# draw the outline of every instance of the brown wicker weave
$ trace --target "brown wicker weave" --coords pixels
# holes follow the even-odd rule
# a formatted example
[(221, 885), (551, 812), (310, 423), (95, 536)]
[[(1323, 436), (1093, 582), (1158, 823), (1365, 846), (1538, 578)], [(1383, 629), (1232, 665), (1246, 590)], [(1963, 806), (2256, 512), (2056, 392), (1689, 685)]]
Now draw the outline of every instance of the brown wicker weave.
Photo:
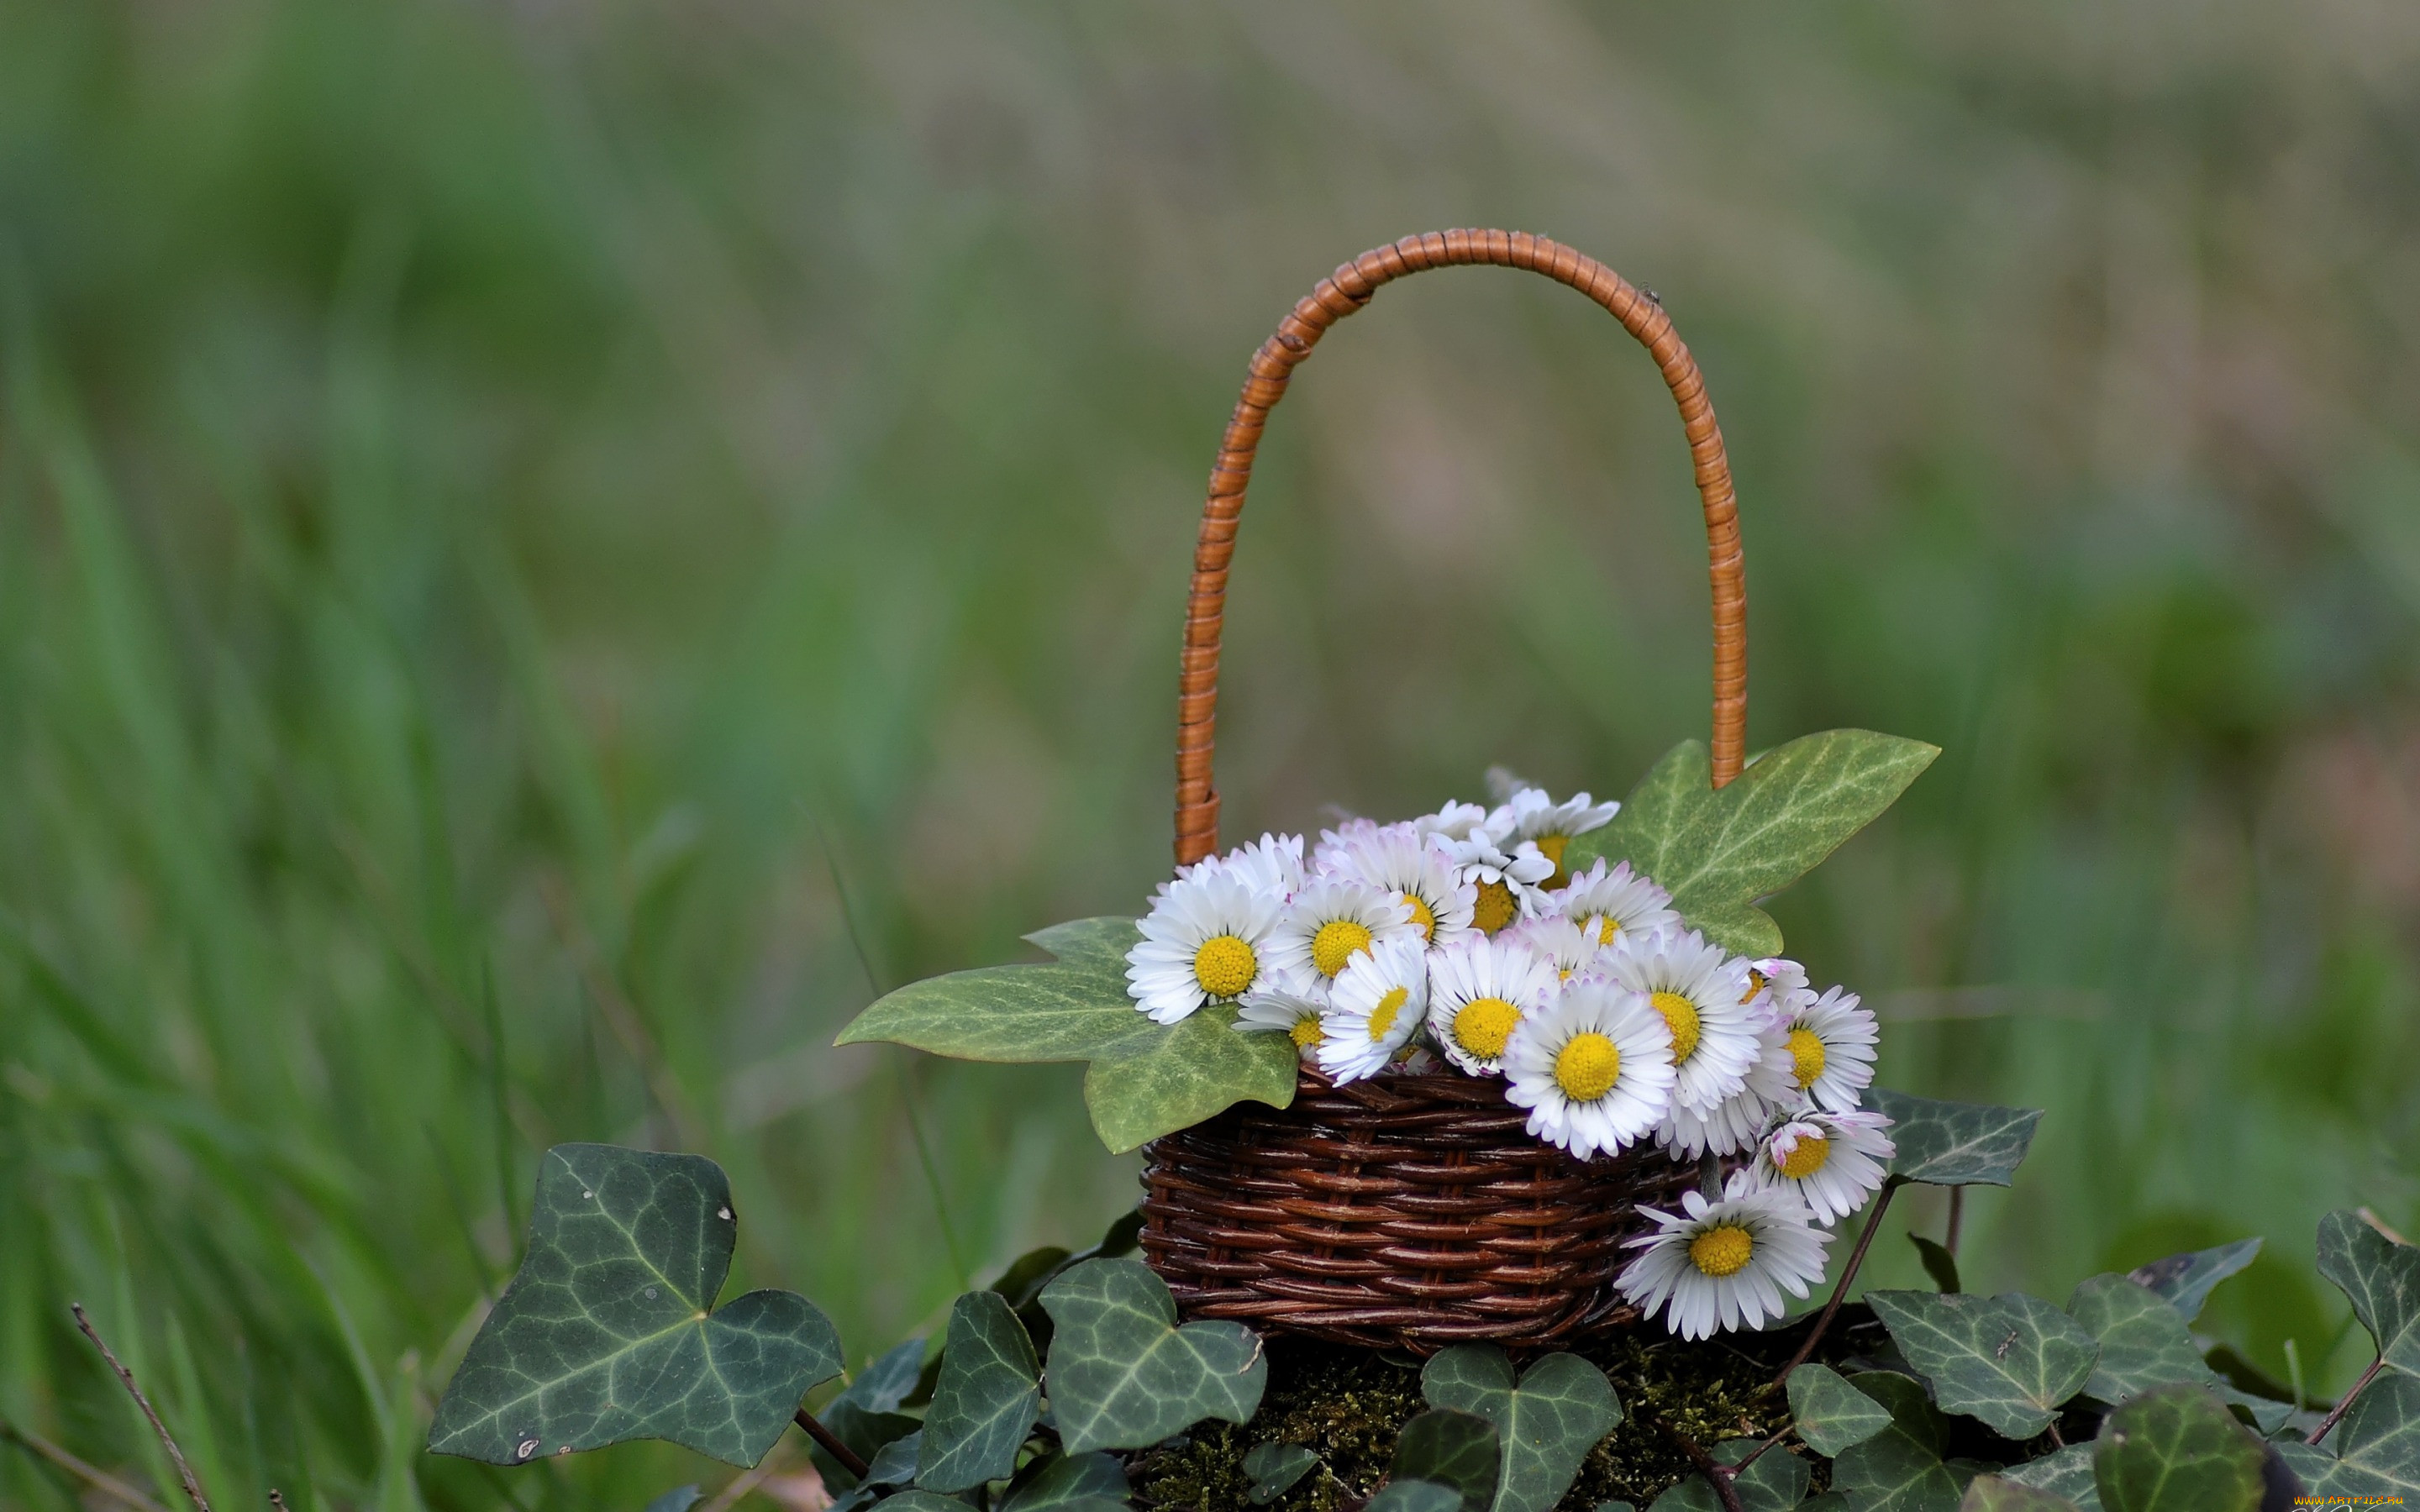
[[(1188, 1317), (1226, 1319), (1336, 1342), (1429, 1352), (1451, 1343), (1482, 1340), (1532, 1348), (1637, 1319), (1611, 1287), (1640, 1203), (1671, 1203), (1698, 1176), (1651, 1149), (1583, 1163), (1527, 1134), (1526, 1112), (1504, 1102), (1502, 1081), (1451, 1073), (1384, 1077), (1339, 1088), (1307, 1070), (1288, 1109), (1246, 1104), (1146, 1146), (1143, 1253)], [(1217, 851), (1218, 799), (1212, 779), (1217, 681), (1226, 577), (1254, 452), (1290, 376), (1331, 324), (1364, 306), (1382, 284), (1430, 268), (1482, 262), (1537, 271), (1587, 294), (1613, 315), (1655, 358), (1684, 422), (1707, 528), (1714, 611), (1713, 782), (1728, 784), (1743, 764), (1745, 706), (1745, 584), (1734, 497), (1722, 439), (1698, 368), (1658, 303), (1596, 261), (1544, 238), (1494, 230), (1456, 230), (1414, 237), (1365, 253), (1319, 284), (1258, 350), (1212, 472), (1192, 579), (1181, 671), (1174, 855), (1186, 866)]]

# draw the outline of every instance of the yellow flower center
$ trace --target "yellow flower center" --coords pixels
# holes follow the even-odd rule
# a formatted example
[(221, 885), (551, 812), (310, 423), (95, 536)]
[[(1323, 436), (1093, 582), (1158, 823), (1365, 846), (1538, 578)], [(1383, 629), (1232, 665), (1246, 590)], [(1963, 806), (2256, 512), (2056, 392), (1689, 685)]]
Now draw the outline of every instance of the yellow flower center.
[(1436, 925), (1435, 914), (1426, 901), (1415, 894), (1404, 893), (1398, 895), (1409, 907), (1413, 922), (1419, 927), (1426, 941), (1433, 943)]
[(1814, 1031), (1802, 1027), (1792, 1030), (1787, 1043), (1793, 1061), (1793, 1076), (1797, 1087), (1803, 1090), (1810, 1088), (1823, 1073), (1827, 1061), (1827, 1053), (1823, 1041)]
[(1622, 927), (1611, 915), (1595, 916), (1594, 920), (1583, 920), (1583, 929), (1588, 928), (1592, 924), (1597, 943), (1601, 945), (1612, 945)]
[(1323, 1042), (1326, 1036), (1321, 1022), (1316, 1015), (1306, 1014), (1295, 1021), (1289, 1032), (1293, 1043), (1299, 1049), (1308, 1050)]
[(1215, 997), (1233, 997), (1249, 989), (1257, 973), (1257, 957), (1251, 945), (1234, 934), (1220, 934), (1207, 939), (1197, 949), (1193, 967), (1198, 981), (1206, 992)]
[(1409, 995), (1407, 987), (1398, 985), (1383, 996), (1371, 1011), (1368, 1022), (1370, 1041), (1373, 1043), (1381, 1042), (1388, 1037)]
[(1717, 1278), (1732, 1277), (1746, 1266), (1754, 1251), (1754, 1242), (1747, 1230), (1735, 1225), (1722, 1224), (1703, 1231), (1690, 1242), (1688, 1254), (1692, 1263), (1701, 1273)]
[(1516, 915), (1516, 905), (1510, 887), (1500, 880), (1481, 882), (1478, 887), (1473, 919), (1475, 925), (1485, 933), (1493, 935), (1509, 924)]
[(1512, 1030), (1520, 1022), (1520, 1011), (1503, 998), (1484, 996), (1472, 999), (1457, 1011), (1451, 1027), (1457, 1044), (1466, 1052), (1482, 1060), (1494, 1060), (1502, 1054)]
[(1570, 877), (1561, 861), (1572, 837), (1565, 835), (1550, 834), (1536, 837), (1533, 841), (1544, 856), (1555, 864), (1555, 872), (1543, 884), (1547, 890), (1559, 889), (1568, 885)]
[(1803, 1180), (1821, 1170), (1828, 1159), (1829, 1141), (1825, 1136), (1808, 1135), (1800, 1137), (1790, 1154), (1776, 1165), (1782, 1175), (1792, 1180)]
[(1749, 987), (1741, 999), (1742, 1003), (1749, 1002), (1761, 992), (1764, 990), (1768, 980), (1761, 971), (1751, 968), (1748, 973)]
[(1592, 1103), (1606, 1096), (1619, 1079), (1621, 1059), (1618, 1049), (1606, 1036), (1591, 1031), (1576, 1035), (1559, 1051), (1554, 1065), (1554, 1078), (1567, 1098), (1577, 1103)]
[(1323, 976), (1332, 979), (1344, 969), (1354, 954), (1369, 948), (1372, 938), (1371, 931), (1357, 920), (1335, 919), (1322, 925), (1313, 937), (1311, 954), (1314, 966)]
[(1687, 1061), (1699, 1043), (1700, 1029), (1699, 1013), (1694, 1004), (1683, 995), (1670, 991), (1655, 991), (1651, 997), (1651, 1004), (1664, 1018), (1671, 1033), (1675, 1065)]

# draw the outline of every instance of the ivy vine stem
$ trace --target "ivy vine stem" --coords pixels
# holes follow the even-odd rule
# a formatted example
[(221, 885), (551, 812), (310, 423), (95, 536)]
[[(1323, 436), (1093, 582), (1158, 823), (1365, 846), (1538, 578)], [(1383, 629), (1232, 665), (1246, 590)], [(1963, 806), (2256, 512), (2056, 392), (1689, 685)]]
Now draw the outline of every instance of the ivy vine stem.
[(1905, 1179), (1894, 1176), (1886, 1180), (1861, 1232), (1841, 1276), (1810, 1333), (1767, 1390), (1783, 1388), (1791, 1373), (1809, 1358), (1845, 1300), (1896, 1192), (1905, 1183)]
[(794, 1420), (814, 1442), (861, 1483), (870, 1470), (870, 1465), (802, 1407), (795, 1412)]
[(185, 1493), (199, 1512), (210, 1512), (210, 1506), (181, 1450), (129, 1369), (117, 1358), (88, 1319), (81, 1303), (70, 1303), (70, 1309), (81, 1331), (98, 1350), (152, 1427), (179, 1474)]
[(1675, 1443), (1707, 1479), (1726, 1512), (1745, 1512), (1733, 1482), (1735, 1470), (1717, 1462), (1705, 1448), (1660, 1415), (1653, 1418), (1654, 1425)]
[(2316, 1447), (2345, 1414), (2354, 1400), (2381, 1372), (2385, 1362), (2381, 1354), (2327, 1413), (2311, 1434), (2306, 1442)]

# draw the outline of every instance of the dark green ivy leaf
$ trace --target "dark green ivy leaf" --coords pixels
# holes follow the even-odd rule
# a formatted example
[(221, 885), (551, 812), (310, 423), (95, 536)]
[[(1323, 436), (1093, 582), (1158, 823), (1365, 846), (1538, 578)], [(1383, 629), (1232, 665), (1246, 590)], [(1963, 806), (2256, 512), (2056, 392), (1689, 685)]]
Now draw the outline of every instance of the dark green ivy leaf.
[(2003, 1469), (1997, 1473), (2003, 1478), (2059, 1496), (2074, 1504), (2083, 1512), (2102, 1512), (2093, 1471), (2095, 1444), (2078, 1443), (2057, 1450), (2049, 1455)]
[(1251, 1418), (1266, 1383), (1267, 1365), (1258, 1338), (1237, 1322), (1205, 1320), (1176, 1327), (1176, 1306), (1165, 1284), (1140, 1261), (1103, 1258), (1075, 1266), (1048, 1284), (1040, 1300), (1056, 1323), (1047, 1371), (1055, 1425), (1068, 1451), (1147, 1447), (1211, 1416), (1242, 1425)]
[(2079, 1284), (2066, 1310), (2099, 1342), (2100, 1354), (2085, 1393), (2097, 1400), (2113, 1405), (2157, 1386), (2180, 1383), (2215, 1387), (2219, 1382), (2194, 1345), (2184, 1320), (2164, 1298), (2127, 1276), (2107, 1273)]
[(1942, 1410), (1978, 1418), (2006, 1437), (2024, 1441), (2042, 1431), (2089, 1378), (2099, 1351), (2096, 1343), (2071, 1318), (2046, 1302), (2017, 1292), (1988, 1298), (1912, 1290), (1869, 1291), (1867, 1299), (1905, 1358), (1930, 1381)]
[(2026, 1153), (2041, 1111), (1932, 1100), (1878, 1088), (1869, 1091), (1869, 1104), (1894, 1120), (1891, 1135), (1898, 1147), (1890, 1170), (1898, 1179), (1939, 1185), (1987, 1184), (2008, 1186)]
[(1021, 1473), (999, 1506), (999, 1512), (1054, 1512), (1089, 1501), (1125, 1502), (1129, 1487), (1121, 1460), (1102, 1452), (1072, 1455), (1061, 1454), (1038, 1461)]
[(1845, 1512), (1956, 1512), (1961, 1493), (1959, 1479), (1939, 1458), (1947, 1441), (1947, 1425), (1928, 1399), (1921, 1382), (1897, 1373), (1875, 1371), (1851, 1377), (1851, 1384), (1881, 1404), (1893, 1417), (1891, 1427), (1842, 1451), (1834, 1461), (1833, 1485)]
[(1364, 1512), (1460, 1512), (1465, 1504), (1463, 1495), (1455, 1488), (1426, 1480), (1408, 1479), (1393, 1481), (1379, 1490), (1365, 1505)]
[[(1731, 1483), (1745, 1512), (1791, 1512), (1801, 1505), (1810, 1483), (1810, 1470), (1805, 1461), (1778, 1447), (1764, 1453)], [(1666, 1491), (1651, 1507), (1649, 1512), (1725, 1512), (1715, 1491), (1702, 1473), (1692, 1473)], [(1717, 1445), (1710, 1454), (1718, 1463), (1736, 1466), (1763, 1442), (1756, 1439), (1735, 1439)]]
[(1255, 1505), (1264, 1505), (1283, 1495), (1320, 1461), (1316, 1454), (1303, 1445), (1289, 1443), (1262, 1443), (1249, 1451), (1242, 1461), (1245, 1473), (1252, 1480), (1247, 1497)]
[(877, 1508), (887, 1508), (891, 1512), (966, 1512), (966, 1504), (953, 1498), (923, 1490), (907, 1489), (884, 1498), (874, 1504)]
[(919, 1428), (887, 1443), (871, 1457), (864, 1481), (867, 1486), (907, 1489), (913, 1484), (922, 1450), (923, 1430)]
[(2320, 1273), (2343, 1290), (2389, 1366), (2420, 1375), (2420, 1247), (2393, 1242), (2351, 1211), (2336, 1211), (2323, 1216), (2318, 1232), (2318, 1263)]
[(1127, 993), (1125, 955), (1140, 936), (1133, 919), (1109, 918), (1071, 921), (1027, 936), (1057, 960), (958, 972), (910, 983), (876, 1001), (846, 1027), (835, 1042), (890, 1041), (956, 1058), (1001, 1062), (1088, 1061), (1084, 1093), (1096, 1132), (1112, 1152), (1122, 1153), (1249, 1099), (1284, 1108), (1293, 1098), (1298, 1068), (1296, 1051), (1284, 1036), (1233, 1033), (1233, 1009), (1208, 1007), (1170, 1026), (1142, 1016)]
[(1993, 1474), (1983, 1474), (1970, 1484), (1960, 1504), (1960, 1512), (2081, 1512), (2076, 1504), (2064, 1497)]
[(1497, 1483), (1500, 1455), (1498, 1438), (1494, 1427), (1477, 1414), (1438, 1408), (1413, 1416), (1400, 1429), (1390, 1473), (1390, 1482), (1423, 1481), (1452, 1488), (1460, 1493), (1462, 1512), (1486, 1512)]
[(1893, 1420), (1887, 1409), (1828, 1366), (1812, 1363), (1795, 1368), (1787, 1380), (1787, 1394), (1798, 1435), (1816, 1452), (1829, 1458), (1889, 1427)]
[[(923, 1366), (926, 1341), (919, 1337), (905, 1340), (873, 1361), (815, 1414), (824, 1427), (860, 1457), (870, 1460), (881, 1447), (919, 1428), (919, 1420), (896, 1411), (916, 1390)], [(854, 1479), (817, 1444), (811, 1444), (811, 1458), (830, 1486), (849, 1486)]]
[(2354, 1401), (2329, 1438), (2319, 1445), (2286, 1443), (2276, 1446), (2313, 1496), (2401, 1498), (2406, 1504), (2420, 1504), (2420, 1379), (2382, 1371)]
[(1910, 1233), (1907, 1237), (1917, 1251), (1925, 1270), (1940, 1291), (1953, 1293), (1962, 1291), (1958, 1266), (1954, 1256), (1942, 1244), (1924, 1236)]
[(1621, 1405), (1603, 1370), (1573, 1354), (1559, 1352), (1537, 1361), (1516, 1381), (1505, 1351), (1492, 1345), (1461, 1345), (1443, 1350), (1427, 1363), (1421, 1373), (1422, 1395), (1431, 1405), (1472, 1413), (1487, 1420), (1497, 1431), (1503, 1458), (1492, 1512), (1544, 1512), (1556, 1504), (1573, 1483), (1587, 1454), (1621, 1420)]
[(2129, 1277), (2166, 1299), (2188, 1324), (2198, 1316), (2211, 1292), (2218, 1284), (2248, 1267), (2257, 1256), (2263, 1241), (2257, 1237), (2209, 1249), (2176, 1255), (2147, 1263), (2129, 1273)]
[(2095, 1455), (2095, 1478), (2104, 1512), (2260, 1512), (2264, 1491), (2264, 1447), (2209, 1391), (2192, 1385), (2173, 1385), (2145, 1393), (2118, 1408), (2104, 1422)]
[(753, 1291), (714, 1310), (736, 1241), (737, 1222), (724, 1173), (706, 1158), (572, 1143), (551, 1149), (541, 1163), (527, 1257), (469, 1348), (436, 1412), (427, 1445), (432, 1452), (507, 1464), (641, 1438), (663, 1438), (737, 1466), (757, 1463), (778, 1440), (806, 1391), (842, 1368), (838, 1338), (830, 1320), (804, 1299), (787, 1291)]
[(1626, 860), (1670, 891), (1684, 920), (1725, 948), (1756, 958), (1781, 952), (1780, 930), (1755, 903), (1791, 885), (1889, 807), (1940, 752), (1928, 744), (1859, 730), (1837, 730), (1796, 739), (1758, 757), (1727, 788), (1714, 789), (1707, 747), (1692, 739), (1675, 747), (1643, 777), (1611, 824), (1570, 841), (1563, 863), (1575, 872), (1597, 858)]
[(954, 1304), (939, 1377), (924, 1423), (915, 1482), (924, 1489), (946, 1493), (961, 1491), (1011, 1474), (1017, 1454), (1040, 1412), (1040, 1364), (1029, 1337), (1004, 1297), (992, 1290), (965, 1293)]

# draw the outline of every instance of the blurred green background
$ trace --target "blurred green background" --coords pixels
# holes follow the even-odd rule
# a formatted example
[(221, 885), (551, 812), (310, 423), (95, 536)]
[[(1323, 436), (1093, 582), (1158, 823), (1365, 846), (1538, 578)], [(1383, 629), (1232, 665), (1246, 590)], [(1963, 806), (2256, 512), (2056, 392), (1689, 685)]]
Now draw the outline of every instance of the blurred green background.
[[(1071, 1068), (970, 1068), (827, 1042), (878, 983), (1015, 956), (1026, 929), (1134, 906), (1166, 868), (1175, 646), (1201, 484), (1249, 350), (1322, 272), (1367, 245), (1445, 224), (1507, 224), (1567, 239), (1656, 290), (1702, 360), (1738, 466), (1749, 564), (1754, 745), (1850, 723), (1934, 740), (1947, 754), (1892, 815), (1776, 907), (1797, 953), (1881, 1009), (1893, 1085), (2051, 1110), (2017, 1188), (1975, 1197), (1962, 1250), (1973, 1287), (2064, 1293), (2083, 1274), (2247, 1233), (2272, 1247), (2205, 1319), (2271, 1369), (2333, 1390), (2367, 1360), (2308, 1257), (2319, 1213), (2358, 1201), (2411, 1229), (2420, 1196), (2420, 11), (2368, 0), (1918, 5), (926, 4), (0, 0), (0, 1418), (174, 1497), (155, 1451), (68, 1320), (79, 1297), (158, 1394), (223, 1504), (620, 1507), (724, 1471), (644, 1444), (509, 1475), (417, 1455), (429, 1403), (513, 1259), (537, 1150), (574, 1138), (699, 1149), (731, 1169), (747, 1221), (737, 1280), (802, 1288), (835, 1316), (854, 1358), (936, 1319), (954, 1289), (1032, 1243), (1085, 1242), (1131, 1200), (1133, 1169), (1090, 1138)], [(1704, 563), (1680, 430), (1649, 361), (1595, 308), (1543, 280), (1466, 270), (1392, 289), (1326, 343), (1274, 424), (1236, 565), (1220, 766), (1231, 836), (1476, 795), (1486, 764), (1613, 795), (1705, 717)], [(28, 1453), (0, 1448), (0, 1504), (64, 1509), (74, 1484)], [(1917, 1283), (1913, 1250), (1885, 1237), (1875, 1280)]]

